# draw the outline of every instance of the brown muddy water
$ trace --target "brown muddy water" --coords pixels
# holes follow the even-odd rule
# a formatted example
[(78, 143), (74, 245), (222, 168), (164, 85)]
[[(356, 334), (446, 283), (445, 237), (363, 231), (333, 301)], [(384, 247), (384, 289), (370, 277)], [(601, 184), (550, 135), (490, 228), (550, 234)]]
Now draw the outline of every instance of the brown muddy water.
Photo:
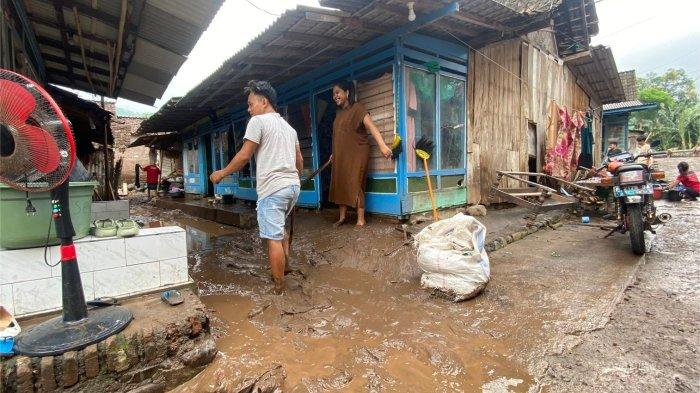
[[(410, 246), (400, 247), (404, 240), (395, 223), (373, 221), (363, 230), (348, 225), (332, 231), (333, 213), (306, 213), (297, 217), (291, 272), (287, 276), (285, 295), (273, 295), (269, 268), (256, 230), (242, 230), (143, 205), (132, 210), (138, 218), (178, 224), (188, 231), (190, 274), (196, 282), (201, 299), (211, 312), (213, 330), (220, 353), (212, 364), (192, 380), (174, 390), (180, 392), (240, 391), (267, 372), (277, 380), (282, 391), (299, 392), (345, 391), (452, 392), (456, 391), (521, 392), (536, 390), (538, 375), (547, 367), (538, 360), (546, 352), (562, 345), (564, 334), (579, 330), (599, 317), (634, 264), (631, 259), (612, 266), (610, 277), (599, 276), (600, 287), (579, 280), (577, 271), (564, 272), (563, 262), (576, 260), (578, 256), (549, 248), (577, 241), (591, 229), (573, 227), (574, 236), (551, 235), (540, 240), (541, 245), (492, 253), (492, 267), (502, 258), (509, 278), (499, 283), (492, 282), (483, 295), (471, 301), (455, 304), (431, 295), (420, 288), (414, 253)], [(531, 286), (530, 279), (552, 271), (554, 276)], [(526, 270), (528, 257), (536, 267)], [(591, 260), (597, 260), (593, 246)], [(529, 252), (542, 256), (533, 259)]]

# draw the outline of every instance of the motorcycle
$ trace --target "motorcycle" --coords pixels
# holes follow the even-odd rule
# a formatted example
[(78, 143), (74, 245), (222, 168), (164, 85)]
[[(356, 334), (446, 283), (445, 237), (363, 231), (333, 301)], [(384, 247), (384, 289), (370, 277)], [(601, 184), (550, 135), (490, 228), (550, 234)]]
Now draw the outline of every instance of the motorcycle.
[(613, 186), (613, 194), (616, 200), (618, 226), (605, 236), (606, 238), (616, 232), (623, 233), (629, 232), (632, 251), (639, 256), (646, 253), (646, 246), (644, 234), (645, 229), (655, 234), (652, 224), (664, 223), (671, 219), (669, 213), (664, 213), (658, 216), (654, 205), (653, 190), (653, 182), (665, 179), (665, 172), (653, 172), (645, 165), (635, 162), (640, 157), (663, 156), (667, 153), (649, 153), (636, 155), (627, 152), (608, 157), (605, 163), (596, 172), (606, 169), (612, 175), (610, 179)]

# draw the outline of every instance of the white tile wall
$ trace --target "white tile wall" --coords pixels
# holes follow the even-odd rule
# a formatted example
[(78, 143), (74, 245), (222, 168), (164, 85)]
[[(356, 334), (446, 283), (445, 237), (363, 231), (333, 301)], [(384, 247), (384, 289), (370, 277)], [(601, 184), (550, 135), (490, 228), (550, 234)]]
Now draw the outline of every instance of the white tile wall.
[(12, 290), (12, 284), (7, 284), (5, 285), (0, 285), (0, 305), (4, 306), (9, 312), (14, 314), (14, 304)]
[[(94, 271), (119, 267), (126, 266), (126, 252), (124, 238), (111, 237), (109, 238), (92, 238), (91, 241), (77, 241), (75, 244), (79, 265), (81, 271)], [(52, 261), (60, 261), (60, 256), (59, 246), (51, 247)], [(61, 268), (60, 264), (52, 268), (52, 276), (61, 276)]]
[(160, 261), (160, 279), (161, 285), (173, 284), (185, 282), (188, 280), (188, 275), (187, 256), (178, 258)]
[[(125, 296), (162, 288), (163, 289), (188, 282), (186, 238), (185, 231), (178, 227), (142, 228), (138, 236), (131, 238), (96, 238), (89, 236), (75, 242), (86, 300), (107, 296)], [(60, 264), (52, 269), (45, 265), (43, 258), (43, 248), (17, 250), (0, 250), (0, 303), (6, 307), (17, 316), (25, 316), (47, 311), (61, 309), (61, 268)], [(49, 248), (48, 257), (50, 263), (56, 263), (60, 258), (59, 246)]]
[(160, 287), (159, 261), (130, 266), (122, 268), (110, 269), (94, 272), (95, 292), (96, 297), (113, 296), (118, 296), (131, 294)]
[[(16, 316), (56, 309), (62, 306), (61, 277), (53, 277), (51, 278), (20, 282), (12, 284), (13, 292), (14, 307)], [(86, 301), (95, 298), (92, 272), (80, 274)]]
[[(38, 248), (15, 250), (4, 250), (0, 256), (0, 284), (5, 284), (52, 277), (51, 276), (51, 268), (44, 263), (44, 247)], [(48, 252), (47, 259), (49, 259)]]
[(186, 235), (184, 231), (174, 233), (150, 235), (146, 232), (136, 237), (125, 239), (126, 243), (126, 259), (127, 265), (132, 265), (146, 263), (153, 261), (171, 259), (181, 257), (186, 257), (187, 253), (186, 246)]

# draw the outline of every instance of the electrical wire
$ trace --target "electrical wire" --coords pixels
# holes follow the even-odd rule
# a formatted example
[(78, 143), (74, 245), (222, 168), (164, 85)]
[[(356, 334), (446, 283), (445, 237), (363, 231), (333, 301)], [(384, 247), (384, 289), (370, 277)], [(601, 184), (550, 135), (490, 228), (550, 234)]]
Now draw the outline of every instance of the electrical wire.
[(48, 262), (47, 258), (47, 254), (49, 243), (50, 234), (51, 230), (51, 226), (53, 217), (49, 214), (49, 227), (48, 225), (47, 235), (44, 248), (44, 260), (45, 264), (51, 268), (56, 267), (60, 262), (60, 260), (54, 264), (53, 265)]
[(277, 17), (281, 16), (280, 14), (276, 14), (266, 10), (260, 7), (254, 3), (250, 0), (244, 0), (248, 3), (255, 8), (269, 15)]

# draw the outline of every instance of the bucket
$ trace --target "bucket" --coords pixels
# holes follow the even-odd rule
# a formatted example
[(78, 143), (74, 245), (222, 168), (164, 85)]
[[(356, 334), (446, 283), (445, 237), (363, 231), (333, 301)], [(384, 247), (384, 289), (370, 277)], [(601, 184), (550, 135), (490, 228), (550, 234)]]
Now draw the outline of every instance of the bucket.
[(663, 195), (663, 189), (661, 186), (655, 185), (653, 189), (653, 197), (655, 200), (659, 200), (662, 199)]
[(677, 190), (668, 190), (667, 195), (667, 200), (673, 202), (678, 202), (682, 200), (682, 197), (679, 191)]
[[(49, 246), (59, 244), (51, 217), (50, 191), (43, 192), (29, 193), (29, 197), (36, 210), (36, 215), (27, 215), (25, 211), (26, 203), (25, 192), (15, 190), (4, 184), (0, 183), (0, 243), (0, 247), (10, 249), (40, 247), (45, 245), (47, 238), (47, 232), (50, 228)], [(91, 222), (91, 212), (93, 191), (98, 182), (69, 182), (70, 213), (75, 232), (74, 239), (79, 239), (88, 235)]]

